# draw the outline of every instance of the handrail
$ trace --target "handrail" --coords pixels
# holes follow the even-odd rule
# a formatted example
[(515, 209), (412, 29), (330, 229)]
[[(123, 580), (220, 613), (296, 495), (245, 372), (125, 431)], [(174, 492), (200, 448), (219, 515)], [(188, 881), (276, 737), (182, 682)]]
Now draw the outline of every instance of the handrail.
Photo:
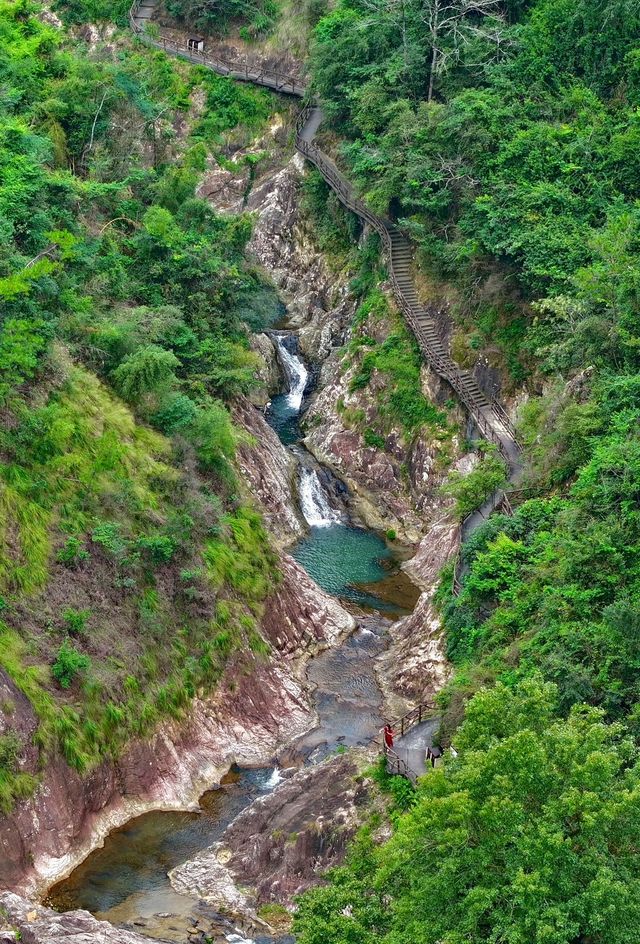
[[(411, 259), (411, 245), (396, 225), (372, 212), (354, 193), (352, 187), (333, 162), (316, 144), (304, 138), (304, 130), (317, 104), (310, 102), (303, 107), (296, 123), (296, 147), (319, 171), (345, 207), (370, 224), (381, 237), (389, 262), (389, 274), (396, 300), (426, 359), (438, 375), (448, 382), (466, 408), (483, 437), (495, 444), (508, 466), (511, 480), (519, 471), (518, 457), (521, 450), (513, 425), (502, 405), (495, 398), (489, 399), (483, 394), (474, 378), (455, 363), (440, 335), (435, 322), (420, 303), (414, 290), (415, 302), (408, 297), (396, 270), (400, 261), (407, 266)], [(134, 0), (129, 12), (130, 24), (135, 35), (149, 45), (165, 50), (231, 78), (259, 85), (302, 98), (306, 96), (307, 86), (297, 78), (274, 70), (261, 68), (256, 71), (246, 60), (244, 70), (238, 70), (237, 64), (218, 57), (213, 57), (170, 39), (155, 40), (139, 23), (141, 7), (153, 10), (155, 0)], [(498, 488), (483, 506), (490, 513), (501, 506), (511, 508), (503, 490)], [(453, 593), (458, 596), (461, 586), (462, 560), (458, 553), (453, 579)]]
[(202, 65), (222, 75), (236, 80), (264, 86), (280, 92), (304, 98), (307, 86), (298, 78), (274, 69), (261, 68), (257, 71), (250, 70), (248, 60), (245, 60), (245, 69), (239, 69), (238, 64), (218, 56), (210, 57), (203, 51), (191, 49), (187, 45), (165, 37), (154, 39), (139, 23), (139, 13), (142, 6), (153, 7), (153, 3), (142, 0), (134, 0), (129, 12), (129, 20), (132, 30), (139, 39), (149, 45), (164, 51), (169, 51), (196, 64)]
[(388, 748), (384, 751), (387, 763), (387, 772), (394, 776), (402, 776), (409, 780), (415, 785), (419, 775), (392, 749)]
[[(387, 771), (394, 775), (403, 776), (415, 784), (419, 775), (391, 748), (387, 747), (384, 738), (384, 728), (382, 728), (366, 743), (378, 745), (380, 756), (385, 756)], [(391, 727), (396, 733), (400, 732), (399, 737), (403, 737), (411, 728), (425, 720), (429, 712), (436, 710), (436, 706), (433, 702), (420, 703), (405, 713), (402, 717), (391, 722)]]

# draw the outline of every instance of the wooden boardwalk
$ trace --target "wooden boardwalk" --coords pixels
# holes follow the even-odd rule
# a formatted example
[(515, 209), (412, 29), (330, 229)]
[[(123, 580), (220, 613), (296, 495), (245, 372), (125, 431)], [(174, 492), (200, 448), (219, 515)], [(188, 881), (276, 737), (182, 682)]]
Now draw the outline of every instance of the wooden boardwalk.
[[(469, 371), (462, 368), (452, 359), (447, 344), (441, 336), (435, 312), (421, 304), (412, 276), (414, 249), (399, 227), (386, 219), (373, 213), (355, 194), (351, 185), (330, 157), (317, 146), (315, 139), (323, 119), (322, 108), (311, 101), (302, 110), (296, 125), (296, 148), (315, 166), (346, 208), (372, 227), (380, 236), (387, 255), (390, 279), (396, 301), (416, 339), (425, 360), (436, 373), (450, 385), (483, 437), (497, 447), (506, 462), (510, 484), (516, 483), (521, 473), (520, 447), (513, 427), (504, 409), (498, 401), (487, 396)], [(147, 44), (233, 79), (265, 87), (281, 93), (303, 99), (307, 96), (307, 86), (301, 78), (266, 68), (258, 68), (247, 62), (244, 66), (189, 48), (188, 44), (151, 33), (147, 30), (155, 10), (155, 0), (135, 0), (129, 14), (131, 28), (139, 39)], [(493, 512), (509, 503), (501, 488), (487, 498), (483, 505), (462, 523), (462, 541)], [(455, 566), (453, 589), (455, 596), (460, 592), (463, 567), (459, 554)]]

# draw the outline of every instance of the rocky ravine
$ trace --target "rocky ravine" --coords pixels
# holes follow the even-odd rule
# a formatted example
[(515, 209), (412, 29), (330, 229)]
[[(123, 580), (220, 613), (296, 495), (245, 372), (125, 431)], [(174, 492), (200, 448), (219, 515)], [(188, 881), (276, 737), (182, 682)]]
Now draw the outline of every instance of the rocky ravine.
[[(441, 516), (445, 503), (439, 493), (449, 462), (455, 464), (463, 456), (459, 437), (436, 430), (409, 437), (396, 425), (386, 434), (384, 448), (366, 445), (362, 427), (379, 428), (378, 395), (388, 381), (386, 377), (375, 372), (368, 387), (351, 392), (350, 385), (358, 365), (346, 362), (341, 347), (350, 339), (357, 300), (349, 288), (349, 274), (332, 271), (316, 244), (313, 226), (300, 209), (304, 162), (299, 153), (289, 160), (278, 142), (283, 126), (277, 122), (252, 149), (261, 148), (273, 156), (269, 166), (254, 184), (245, 206), (246, 167), (240, 158), (247, 152), (239, 149), (235, 157), (238, 170), (215, 168), (207, 174), (199, 189), (218, 211), (238, 212), (245, 208), (257, 214), (249, 250), (274, 281), (287, 305), (289, 327), (298, 333), (300, 350), (318, 381), (304, 419), (305, 446), (349, 486), (355, 511), (367, 526), (380, 530), (394, 529), (400, 539), (413, 545), (423, 537), (431, 521)], [(263, 404), (277, 382), (278, 368), (274, 347), (267, 335), (258, 335), (252, 345), (264, 362), (260, 374), (266, 394), (258, 402)], [(425, 366), (422, 372), (422, 392), (443, 410), (450, 405), (451, 391)], [(381, 343), (393, 330), (393, 319), (398, 317), (390, 291), (386, 292), (391, 310), (388, 319), (371, 315), (360, 330)], [(464, 423), (464, 416), (459, 409), (449, 410), (451, 423)], [(354, 426), (348, 415), (360, 414), (361, 422)]]
[[(309, 728), (315, 721), (301, 673), (301, 660), (320, 645), (331, 644), (353, 627), (353, 618), (332, 598), (323, 593), (293, 560), (285, 556), (282, 561), (283, 581), (267, 603), (263, 632), (276, 654), (267, 664), (237, 664), (230, 667), (218, 691), (208, 700), (195, 700), (186, 723), (164, 723), (151, 740), (134, 742), (117, 762), (106, 762), (83, 779), (59, 758), (51, 762), (34, 797), (18, 805), (14, 812), (0, 821), (0, 886), (32, 895), (70, 872), (113, 828), (150, 809), (183, 809), (191, 807), (206, 788), (219, 781), (232, 763), (261, 766), (269, 763), (279, 747)], [(27, 728), (35, 726), (35, 717), (27, 717), (31, 710), (8, 677), (0, 671), (0, 697), (5, 694), (15, 702)]]
[[(238, 668), (235, 685), (223, 685), (213, 698), (196, 702), (186, 724), (166, 723), (149, 742), (134, 743), (117, 763), (106, 763), (83, 781), (61, 761), (52, 764), (37, 795), (0, 824), (0, 884), (31, 895), (67, 873), (114, 827), (149, 809), (186, 808), (234, 762), (245, 765), (266, 765), (280, 746), (298, 736), (315, 722), (300, 671), (305, 657), (320, 645), (331, 644), (353, 626), (353, 620), (336, 601), (322, 593), (294, 561), (282, 555), (283, 582), (268, 603), (261, 630), (273, 647), (275, 657), (266, 664)], [(312, 363), (328, 360), (317, 401), (336, 430), (342, 421), (334, 408), (339, 388), (348, 384), (334, 351), (346, 338), (356, 304), (344, 280), (336, 278), (317, 251), (307, 225), (297, 209), (303, 164), (298, 156), (257, 183), (248, 205), (259, 215), (252, 243), (253, 254), (271, 273), (289, 303), (293, 324), (299, 327), (301, 348)], [(358, 806), (352, 771), (343, 771), (337, 762), (335, 769), (323, 765), (310, 774), (316, 786), (299, 775), (274, 793), (273, 805), (256, 809), (229, 841), (233, 875), (241, 882), (255, 885), (257, 900), (289, 896), (312, 880), (311, 872), (340, 854), (353, 823), (352, 812)], [(304, 528), (295, 509), (292, 461), (255, 407), (244, 401), (236, 407), (236, 421), (251, 434), (238, 450), (246, 487), (261, 506), (269, 528), (281, 548), (296, 539)], [(384, 667), (389, 693), (420, 697), (420, 684), (438, 686), (447, 673), (430, 602), (437, 568), (454, 549), (459, 536), (451, 523), (442, 528), (437, 551), (421, 571), (425, 590), (418, 613), (399, 624), (399, 640), (393, 647), (404, 663), (398, 670), (391, 654)], [(356, 484), (358, 473), (384, 461), (393, 449), (366, 451), (361, 440), (336, 451), (325, 446), (319, 425), (313, 435), (318, 450), (327, 447), (327, 459), (358, 494), (368, 496), (360, 505), (366, 521), (367, 504), (385, 509), (383, 522), (408, 520), (405, 535), (414, 539), (424, 533), (425, 518), (437, 512), (437, 504), (417, 506), (408, 490), (398, 506), (400, 453), (389, 477), (378, 468), (367, 484)], [(335, 844), (327, 843), (329, 809), (320, 802), (330, 782), (329, 801), (349, 810)], [(278, 379), (273, 345), (265, 335), (255, 343), (263, 358), (266, 389), (276, 388)], [(430, 476), (437, 446), (427, 443), (414, 463), (417, 483)], [(310, 821), (321, 815), (322, 855), (316, 853)], [(259, 874), (251, 869), (250, 837), (259, 831), (255, 854), (265, 866)], [(291, 850), (274, 832), (305, 835)], [(64, 940), (61, 930), (33, 940)], [(138, 944), (135, 937), (104, 937), (127, 944)], [(282, 824), (268, 830), (260, 816)], [(9, 680), (0, 680), (9, 688), (12, 700), (19, 702)], [(311, 869), (302, 862), (309, 851), (314, 864)], [(26, 728), (34, 722), (24, 705)], [(422, 542), (427, 557), (430, 537)], [(334, 777), (341, 796), (333, 795)], [(433, 671), (433, 684), (425, 677)]]
[(362, 752), (352, 751), (347, 754), (336, 756), (316, 766), (298, 771), (272, 793), (257, 800), (237, 817), (225, 832), (222, 840), (170, 873), (171, 882), (176, 891), (196, 896), (218, 907), (244, 910), (275, 901), (291, 906), (294, 897), (318, 881), (318, 874), (342, 860), (346, 846), (362, 820), (363, 809), (371, 800), (371, 783), (359, 770), (371, 757)]

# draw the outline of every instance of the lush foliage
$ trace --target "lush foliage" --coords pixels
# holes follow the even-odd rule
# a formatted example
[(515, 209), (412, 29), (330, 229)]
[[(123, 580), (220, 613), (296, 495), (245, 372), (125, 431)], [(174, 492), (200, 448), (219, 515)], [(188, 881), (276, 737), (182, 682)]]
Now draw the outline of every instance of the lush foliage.
[[(401, 216), (420, 244), (424, 266), (458, 282), (478, 320), (465, 322), (471, 345), (500, 349), (517, 380), (531, 365), (527, 355), (545, 347), (545, 362), (554, 370), (560, 356), (566, 362), (635, 363), (635, 297), (637, 278), (624, 261), (633, 252), (640, 170), (637, 157), (638, 55), (639, 11), (629, 0), (611, 0), (599, 5), (589, 1), (540, 0), (521, 5), (488, 0), (466, 3), (431, 0), (398, 4), (344, 1), (317, 26), (314, 53), (314, 81), (335, 124), (352, 138), (343, 155), (371, 206)], [(514, 292), (514, 280), (528, 296), (549, 298), (526, 323)]]
[(485, 501), (497, 490), (505, 485), (507, 478), (507, 471), (504, 460), (500, 456), (496, 450), (486, 446), (484, 452), (476, 466), (466, 474), (462, 474), (454, 470), (450, 472), (442, 491), (456, 499), (456, 513), (462, 518), (481, 507)]
[(226, 29), (232, 21), (239, 21), (243, 23), (247, 38), (256, 37), (267, 32), (273, 27), (278, 10), (278, 6), (275, 0), (227, 0), (169, 0), (166, 7), (170, 13), (179, 19), (192, 23), (199, 28), (213, 31), (217, 34)]
[[(258, 516), (245, 505), (233, 469), (237, 435), (226, 402), (254, 387), (254, 365), (246, 323), (259, 327), (279, 308), (276, 295), (244, 258), (251, 227), (248, 217), (219, 217), (194, 191), (208, 160), (217, 160), (239, 121), (243, 138), (259, 129), (270, 115), (267, 97), (135, 46), (119, 35), (92, 50), (45, 23), (35, 3), (1, 2), (0, 17), (0, 399), (3, 415), (0, 433), (0, 667), (32, 704), (40, 725), (35, 736), (43, 764), (56, 749), (80, 772), (121, 749), (132, 736), (147, 734), (163, 713), (179, 717), (194, 694), (214, 687), (229, 660), (261, 658), (267, 648), (256, 627), (262, 601), (278, 580), (274, 557)], [(21, 767), (25, 745), (14, 729), (11, 705), (0, 704), (6, 736), (0, 743), (0, 809), (5, 810), (36, 783)], [(119, 14), (94, 2), (62, 6), (65, 17), (78, 21)], [(209, 110), (202, 120), (191, 114), (191, 95), (201, 89)]]
[[(481, 357), (502, 374), (506, 389), (529, 380), (531, 399), (520, 411), (519, 434), (524, 444), (524, 471), (513, 517), (495, 515), (465, 543), (460, 596), (452, 597), (449, 567), (438, 595), (454, 677), (442, 696), (442, 741), (454, 739), (460, 757), (426, 778), (407, 813), (393, 815), (395, 835), (379, 847), (365, 834), (327, 887), (304, 898), (297, 921), (303, 944), (508, 941), (512, 944), (605, 944), (636, 941), (640, 918), (635, 909), (639, 812), (636, 758), (640, 697), (637, 680), (640, 585), (638, 319), (640, 309), (638, 111), (640, 100), (640, 11), (629, 0), (470, 0), (340, 1), (315, 29), (312, 76), (335, 129), (347, 139), (339, 157), (371, 207), (399, 220), (418, 246), (416, 272), (423, 288), (453, 300), (452, 354), (468, 369)], [(505, 475), (500, 461), (490, 455), (469, 478), (453, 477), (445, 489), (455, 497), (460, 515), (472, 509)]]
[(576, 707), (566, 719), (557, 719), (553, 686), (530, 681), (512, 690), (502, 685), (476, 696), (455, 739), (459, 757), (425, 777), (409, 810), (399, 817), (392, 840), (376, 847), (366, 830), (352, 851), (348, 865), (335, 871), (328, 886), (307, 894), (294, 921), (302, 944), (372, 944), (375, 940), (391, 944), (481, 944), (490, 940), (517, 944), (562, 944), (587, 940), (596, 944), (631, 944), (638, 938), (640, 867), (637, 842), (640, 834), (640, 774), (634, 745), (620, 726), (606, 726), (597, 710)]

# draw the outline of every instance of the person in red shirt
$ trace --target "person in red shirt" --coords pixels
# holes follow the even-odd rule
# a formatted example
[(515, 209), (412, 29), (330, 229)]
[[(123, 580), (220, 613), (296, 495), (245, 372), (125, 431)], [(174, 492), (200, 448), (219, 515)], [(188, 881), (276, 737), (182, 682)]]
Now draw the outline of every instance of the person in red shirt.
[(389, 750), (393, 749), (394, 741), (394, 732), (390, 724), (386, 723), (383, 732), (385, 750)]

